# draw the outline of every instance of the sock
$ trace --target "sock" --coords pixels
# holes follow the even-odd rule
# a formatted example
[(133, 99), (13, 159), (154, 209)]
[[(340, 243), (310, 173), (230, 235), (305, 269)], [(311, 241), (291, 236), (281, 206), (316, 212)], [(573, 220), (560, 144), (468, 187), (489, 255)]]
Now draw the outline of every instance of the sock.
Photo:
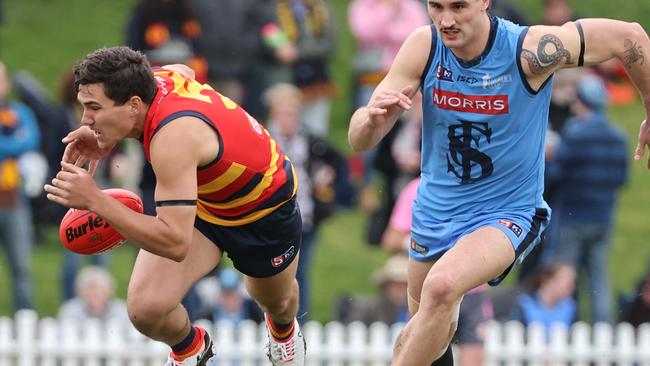
[(294, 328), (295, 321), (293, 319), (289, 324), (276, 323), (268, 316), (269, 315), (265, 316), (267, 325), (272, 336), (278, 341), (283, 340), (288, 338), (292, 335)]
[(179, 343), (171, 347), (173, 355), (176, 360), (181, 361), (190, 356), (194, 354), (199, 350), (202, 345), (205, 333), (205, 330), (199, 327), (193, 326), (190, 330), (189, 334)]
[(447, 349), (443, 355), (432, 363), (432, 366), (452, 366), (454, 365), (453, 358), (453, 354), (452, 347), (450, 344), (447, 348)]

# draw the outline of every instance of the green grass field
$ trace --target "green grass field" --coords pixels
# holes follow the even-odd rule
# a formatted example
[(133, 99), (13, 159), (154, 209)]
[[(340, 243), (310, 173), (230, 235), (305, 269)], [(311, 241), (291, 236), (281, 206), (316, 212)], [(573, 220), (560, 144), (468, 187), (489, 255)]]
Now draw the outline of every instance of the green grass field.
[[(129, 0), (94, 1), (74, 0), (61, 1), (43, 0), (4, 0), (4, 22), (0, 26), (0, 57), (11, 70), (25, 69), (32, 73), (52, 91), (56, 89), (59, 75), (84, 54), (99, 47), (121, 44), (126, 15), (135, 1)], [(333, 299), (342, 292), (374, 292), (370, 279), (374, 269), (380, 266), (386, 256), (377, 248), (363, 243), (364, 218), (356, 209), (342, 212), (323, 226), (320, 243), (315, 253), (313, 272), (313, 318), (323, 321), (331, 319)], [(638, 277), (645, 272), (650, 255), (648, 215), (650, 208), (650, 173), (645, 168), (645, 163), (637, 162), (633, 166), (630, 182), (622, 192), (617, 227), (611, 254), (612, 279), (616, 291), (630, 289)], [(345, 137), (349, 115), (349, 74), (351, 57), (355, 46), (346, 26), (345, 10), (349, 1), (333, 0), (340, 26), (339, 47), (333, 59), (331, 70), (340, 89), (334, 105), (331, 140), (344, 151), (349, 151)], [(58, 243), (56, 231), (51, 230), (45, 242), (35, 248), (33, 264), (37, 310), (43, 315), (55, 315), (60, 297), (60, 271), (62, 249)], [(612, 17), (639, 22), (650, 30), (650, 17), (641, 18), (641, 14), (650, 14), (650, 3), (646, 0), (626, 0), (624, 7), (615, 2), (600, 0), (572, 1), (581, 15), (588, 17)], [(134, 257), (135, 249), (125, 245), (113, 252), (111, 269), (118, 279), (120, 296), (124, 296)], [(638, 124), (643, 118), (643, 108), (638, 104), (631, 107), (612, 109), (611, 115), (629, 134), (634, 142)], [(0, 261), (0, 315), (10, 314), (10, 297), (8, 272), (4, 255)], [(518, 0), (534, 20), (539, 18), (541, 0)]]

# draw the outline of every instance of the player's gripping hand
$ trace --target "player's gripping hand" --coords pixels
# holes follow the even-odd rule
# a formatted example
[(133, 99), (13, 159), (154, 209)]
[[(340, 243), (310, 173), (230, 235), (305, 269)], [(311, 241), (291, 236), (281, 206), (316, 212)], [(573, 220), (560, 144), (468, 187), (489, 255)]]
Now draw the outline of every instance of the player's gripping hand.
[(92, 203), (102, 193), (99, 189), (90, 173), (84, 169), (71, 163), (61, 162), (61, 171), (53, 178), (51, 184), (44, 185), (44, 189), (47, 193), (47, 197), (49, 200), (70, 208), (89, 210)]
[(97, 167), (99, 160), (111, 150), (113, 146), (103, 148), (99, 146), (95, 133), (87, 126), (83, 126), (71, 132), (65, 137), (61, 141), (67, 145), (63, 155), (62, 161), (68, 163), (78, 166), (82, 166), (87, 163), (89, 164), (88, 168), (88, 172), (93, 175)]
[(410, 84), (399, 91), (388, 89), (384, 89), (373, 95), (366, 106), (369, 120), (376, 124), (382, 124), (388, 119), (395, 118), (404, 111), (410, 110), (412, 103), (411, 95), (413, 88)]

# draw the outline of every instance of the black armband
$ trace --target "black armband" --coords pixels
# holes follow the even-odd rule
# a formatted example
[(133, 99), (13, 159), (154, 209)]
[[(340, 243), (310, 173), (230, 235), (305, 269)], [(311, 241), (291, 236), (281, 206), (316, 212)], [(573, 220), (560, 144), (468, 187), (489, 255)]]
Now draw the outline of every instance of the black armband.
[(165, 200), (161, 201), (155, 201), (156, 205), (156, 207), (171, 206), (196, 206), (197, 202), (197, 200)]
[(585, 42), (583, 29), (579, 21), (575, 21), (574, 23), (578, 31), (580, 39), (580, 51), (578, 59), (578, 66), (581, 66), (580, 67), (584, 65)]

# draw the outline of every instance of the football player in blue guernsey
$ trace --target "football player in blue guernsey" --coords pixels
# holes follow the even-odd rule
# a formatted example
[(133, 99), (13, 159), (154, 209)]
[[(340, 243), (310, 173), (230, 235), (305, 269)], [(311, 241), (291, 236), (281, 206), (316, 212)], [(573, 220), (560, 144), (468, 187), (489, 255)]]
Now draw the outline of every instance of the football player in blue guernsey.
[[(420, 89), (423, 95), (423, 116), (421, 180), (413, 208), (412, 240), (410, 251), (408, 296), (412, 316), (395, 343), (392, 365), (453, 365), (449, 342), (456, 329), (460, 302), (467, 291), (486, 282), (496, 286), (537, 244), (550, 218), (550, 210), (543, 198), (543, 151), (553, 74), (557, 69), (593, 65), (616, 57), (622, 61), (645, 102), (646, 116), (650, 110), (650, 39), (642, 27), (637, 24), (608, 19), (584, 19), (558, 26), (522, 27), (489, 15), (490, 0), (428, 0), (428, 10), (434, 24), (415, 30), (404, 43), (387, 75), (377, 87), (367, 106), (358, 109), (351, 118), (348, 140), (355, 151), (364, 151), (376, 145), (393, 126), (402, 112), (411, 108), (411, 97)], [(644, 120), (641, 124), (635, 158), (640, 161), (650, 141), (650, 128)]]

